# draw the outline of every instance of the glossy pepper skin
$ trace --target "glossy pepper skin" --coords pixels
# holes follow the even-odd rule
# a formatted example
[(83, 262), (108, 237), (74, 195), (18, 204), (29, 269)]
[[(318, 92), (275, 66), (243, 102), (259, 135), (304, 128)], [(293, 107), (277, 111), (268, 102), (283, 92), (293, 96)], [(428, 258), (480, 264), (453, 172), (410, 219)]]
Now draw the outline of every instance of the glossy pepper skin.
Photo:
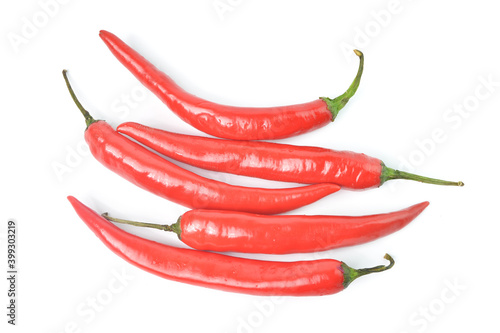
[(337, 260), (326, 259), (307, 261), (286, 262), (264, 261), (232, 257), (216, 253), (177, 248), (141, 238), (123, 231), (71, 196), (67, 198), (81, 219), (110, 250), (128, 262), (146, 271), (167, 279), (226, 291), (258, 295), (303, 296), (316, 296), (336, 293), (344, 289), (357, 277), (374, 272), (379, 272), (391, 268), (394, 262), (388, 254), (385, 258), (391, 262), (388, 266), (378, 266), (366, 269), (354, 269)]
[(175, 232), (181, 241), (194, 249), (222, 252), (232, 252), (278, 254), (301, 253), (323, 251), (341, 247), (356, 245), (371, 241), (397, 231), (404, 227), (414, 219), (428, 206), (429, 202), (423, 202), (402, 210), (389, 213), (363, 216), (324, 216), (282, 215), (267, 216), (239, 212), (197, 209), (184, 213), (174, 225), (161, 225), (123, 220), (102, 215), (111, 221), (145, 227), (150, 227), (162, 230)]
[(344, 94), (334, 99), (324, 97), (308, 103), (287, 106), (273, 107), (237, 107), (218, 104), (204, 100), (187, 92), (180, 87), (169, 77), (112, 33), (101, 30), (100, 37), (118, 60), (146, 87), (158, 97), (175, 113), (182, 119), (194, 127), (204, 132), (217, 137), (240, 140), (257, 140), (286, 138), (310, 131), (323, 126), (333, 121), (338, 113), (355, 93), (359, 85), (363, 68), (363, 55), (359, 50), (354, 51), (360, 58), (360, 63), (357, 75), (350, 87)]
[(349, 151), (338, 151), (319, 147), (288, 145), (269, 142), (226, 140), (179, 134), (161, 130), (135, 123), (128, 122), (118, 126), (117, 131), (130, 137), (162, 154), (177, 160), (200, 168), (272, 180), (310, 184), (319, 183), (334, 183), (346, 188), (355, 189), (365, 189), (380, 186), (386, 181), (392, 179), (409, 179), (433, 184), (462, 186), (463, 182), (449, 182), (416, 175), (392, 169), (388, 167), (379, 159), (362, 154)]
[(199, 208), (243, 211), (264, 214), (274, 214), (292, 210), (311, 203), (339, 190), (339, 186), (332, 184), (317, 184), (309, 186), (281, 189), (274, 189), (254, 188), (231, 185), (202, 177), (173, 164), (120, 134), (104, 121), (100, 120), (94, 120), (78, 101), (69, 84), (65, 72), (63, 72), (70, 92), (75, 102), (86, 118), (87, 126), (85, 133), (85, 139), (93, 156), (102, 164), (109, 169), (138, 186), (164, 198), (191, 208)]

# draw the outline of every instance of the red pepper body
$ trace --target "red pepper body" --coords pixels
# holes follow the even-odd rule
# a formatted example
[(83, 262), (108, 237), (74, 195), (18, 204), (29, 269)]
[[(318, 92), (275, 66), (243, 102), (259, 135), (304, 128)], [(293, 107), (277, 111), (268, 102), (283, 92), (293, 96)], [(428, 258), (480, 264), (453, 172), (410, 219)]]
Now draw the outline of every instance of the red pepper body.
[(339, 186), (332, 184), (319, 184), (294, 188), (276, 189), (251, 188), (231, 185), (202, 177), (175, 165), (118, 133), (104, 121), (97, 121), (90, 124), (85, 133), (85, 139), (94, 157), (106, 167), (135, 184), (155, 194), (185, 206), (193, 208), (199, 208), (243, 211), (264, 214), (274, 214), (291, 210), (311, 203), (339, 190)]
[(220, 254), (187, 249), (177, 248), (141, 238), (123, 231), (84, 205), (73, 197), (68, 197), (77, 214), (105, 245), (116, 254), (128, 262), (146, 271), (167, 279), (227, 291), (259, 295), (279, 295), (302, 296), (333, 294), (344, 289), (350, 281), (345, 281), (348, 267), (340, 261), (328, 259), (291, 262), (277, 262), (256, 260), (232, 257)]
[[(169, 77), (112, 33), (105, 31), (100, 31), (100, 36), (113, 54), (139, 81), (159, 98), (175, 113), (186, 122), (198, 129), (211, 135), (224, 138), (242, 140), (255, 140), (285, 138), (307, 132), (323, 126), (334, 120), (334, 113), (341, 110), (331, 111), (324, 100), (318, 99), (308, 103), (286, 106), (261, 108), (253, 107), (238, 107), (222, 105), (207, 101), (191, 94), (182, 89)], [(343, 104), (347, 103), (348, 98), (344, 98)]]
[(225, 140), (179, 134), (156, 129), (135, 123), (125, 123), (118, 126), (117, 131), (127, 135), (147, 146), (167, 156), (185, 163), (206, 169), (273, 180), (311, 184), (316, 183), (334, 183), (346, 188), (363, 189), (381, 185), (382, 161), (364, 154), (347, 151), (338, 151), (316, 147), (288, 145), (268, 142)]
[(193, 210), (184, 213), (179, 220), (180, 230), (180, 239), (190, 247), (201, 250), (255, 253), (280, 254), (323, 251), (335, 248), (360, 244), (385, 236), (399, 230), (408, 224), (415, 218), (429, 205), (427, 201), (393, 213), (362, 216), (299, 216), (293, 215), (269, 216), (227, 211)]

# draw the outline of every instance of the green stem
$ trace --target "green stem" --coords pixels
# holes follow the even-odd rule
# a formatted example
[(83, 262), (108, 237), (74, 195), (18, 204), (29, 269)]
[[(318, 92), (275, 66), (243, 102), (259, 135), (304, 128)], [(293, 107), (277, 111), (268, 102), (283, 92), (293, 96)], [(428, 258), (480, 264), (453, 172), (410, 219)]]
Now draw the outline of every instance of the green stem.
[(109, 221), (113, 222), (141, 227), (153, 228), (156, 229), (169, 232), (173, 232), (177, 234), (180, 239), (181, 235), (181, 229), (180, 224), (181, 218), (178, 219), (177, 222), (171, 225), (164, 225), (142, 222), (134, 221), (117, 218), (109, 216), (108, 213), (104, 213), (100, 216), (102, 216)]
[(387, 270), (393, 267), (395, 262), (393, 258), (389, 254), (385, 254), (384, 258), (389, 261), (389, 265), (384, 265), (376, 266), (371, 268), (357, 269), (352, 268), (348, 266), (344, 263), (342, 263), (342, 267), (344, 274), (344, 280), (343, 285), (345, 289), (346, 287), (356, 279), (361, 276), (373, 273), (380, 272)]
[(67, 76), (67, 70), (63, 70), (62, 73), (66, 83), (67, 87), (72, 98), (75, 103), (85, 118), (87, 128), (93, 123), (97, 121), (90, 114), (82, 105), (77, 98), (71, 86)]
[(382, 163), (381, 185), (388, 180), (395, 179), (404, 179), (416, 181), (424, 183), (439, 185), (458, 186), (464, 186), (464, 183), (461, 181), (456, 182), (437, 179), (422, 176), (402, 171), (397, 170), (387, 167)]
[(354, 52), (360, 59), (359, 68), (356, 76), (350, 86), (345, 93), (333, 99), (326, 97), (320, 97), (327, 105), (328, 110), (332, 113), (332, 121), (334, 121), (339, 112), (348, 102), (351, 97), (355, 94), (360, 83), (364, 65), (364, 56), (362, 52), (358, 50), (354, 50)]

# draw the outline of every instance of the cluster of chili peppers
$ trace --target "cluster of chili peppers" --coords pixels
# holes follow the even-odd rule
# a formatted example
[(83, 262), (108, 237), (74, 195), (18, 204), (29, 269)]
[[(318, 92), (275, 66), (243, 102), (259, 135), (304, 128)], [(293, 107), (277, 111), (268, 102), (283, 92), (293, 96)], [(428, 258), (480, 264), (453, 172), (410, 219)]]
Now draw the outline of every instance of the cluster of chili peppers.
[[(365, 59), (359, 50), (353, 51), (361, 58), (357, 75), (345, 93), (334, 99), (323, 98), (304, 104), (266, 108), (233, 107), (209, 102), (186, 92), (171, 79), (113, 34), (102, 30), (99, 35), (117, 59), (181, 118), (198, 129), (221, 139), (192, 136), (173, 133), (135, 123), (124, 123), (114, 129), (103, 120), (95, 120), (78, 100), (70, 84), (65, 70), (63, 75), (71, 96), (86, 120), (85, 139), (93, 156), (106, 167), (143, 189), (192, 209), (183, 214), (174, 224), (164, 225), (131, 221), (99, 214), (72, 197), (67, 197), (78, 215), (106, 246), (125, 260), (151, 273), (172, 280), (229, 291), (260, 295), (289, 295), (296, 296), (332, 294), (344, 289), (357, 277), (391, 268), (395, 262), (389, 254), (384, 255), (390, 264), (364, 269), (354, 269), (339, 261), (326, 259), (309, 261), (283, 262), (244, 259), (206, 251), (281, 254), (321, 251), (368, 242), (399, 230), (416, 218), (430, 203), (424, 202), (390, 213), (363, 216), (301, 215), (270, 215), (289, 211), (311, 203), (337, 191), (341, 188), (362, 189), (379, 186), (390, 179), (408, 179), (432, 184), (462, 186), (462, 182), (445, 181), (412, 174), (390, 168), (378, 159), (354, 152), (288, 145), (250, 140), (283, 138), (307, 132), (333, 121), (359, 87)], [(304, 186), (281, 189), (254, 188), (232, 185), (205, 178), (177, 166), (147, 148), (182, 162), (207, 169), (266, 179), (308, 184)], [(176, 248), (132, 235), (115, 226), (112, 222), (148, 227), (176, 233), (180, 240), (193, 249)]]

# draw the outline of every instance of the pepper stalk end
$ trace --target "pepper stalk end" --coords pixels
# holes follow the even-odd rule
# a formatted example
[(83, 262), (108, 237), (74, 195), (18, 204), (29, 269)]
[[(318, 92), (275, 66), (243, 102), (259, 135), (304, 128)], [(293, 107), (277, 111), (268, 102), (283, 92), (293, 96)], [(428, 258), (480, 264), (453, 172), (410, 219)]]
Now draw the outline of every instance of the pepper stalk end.
[(63, 69), (62, 73), (68, 89), (71, 96), (73, 100), (85, 118), (87, 128), (93, 123), (98, 121), (93, 118), (90, 114), (82, 105), (77, 98), (70, 84), (69, 80), (67, 76), (67, 70)]
[(393, 169), (386, 166), (382, 162), (382, 172), (380, 178), (380, 185), (389, 180), (396, 179), (404, 179), (416, 181), (424, 183), (432, 184), (436, 185), (457, 186), (461, 187), (465, 184), (461, 181), (453, 182), (455, 181), (449, 181), (431, 178), (418, 175), (406, 172)]
[(324, 101), (327, 105), (328, 110), (332, 113), (332, 121), (334, 121), (338, 114), (341, 109), (347, 104), (350, 99), (356, 92), (359, 86), (364, 66), (364, 56), (362, 52), (356, 49), (355, 48), (354, 52), (360, 59), (360, 61), (357, 74), (353, 81), (345, 93), (333, 99), (326, 97), (320, 97), (320, 99)]
[(390, 255), (386, 253), (383, 258), (389, 261), (389, 265), (381, 265), (370, 268), (356, 269), (350, 267), (346, 264), (342, 262), (342, 267), (344, 274), (344, 278), (343, 285), (344, 289), (347, 288), (350, 283), (359, 277), (365, 275), (373, 273), (380, 272), (387, 270), (393, 267), (395, 263), (394, 259)]
[(100, 215), (108, 220), (112, 222), (124, 224), (131, 225), (139, 227), (143, 227), (156, 229), (164, 231), (176, 233), (180, 240), (181, 237), (181, 228), (180, 226), (181, 218), (180, 216), (176, 223), (169, 225), (165, 225), (157, 224), (142, 222), (134, 221), (123, 219), (112, 217), (106, 212)]

